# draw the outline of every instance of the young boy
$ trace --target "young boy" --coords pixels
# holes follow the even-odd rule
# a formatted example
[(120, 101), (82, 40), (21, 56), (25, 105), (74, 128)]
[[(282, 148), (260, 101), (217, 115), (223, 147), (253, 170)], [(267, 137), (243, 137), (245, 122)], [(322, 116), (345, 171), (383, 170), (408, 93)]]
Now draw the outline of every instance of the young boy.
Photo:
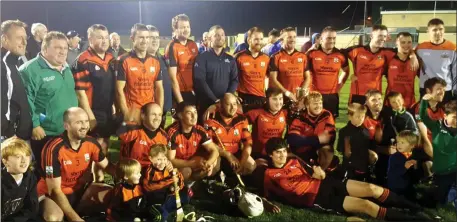
[(5, 167), (2, 169), (1, 180), (1, 215), (2, 221), (22, 221), (35, 220), (38, 212), (38, 199), (36, 186), (37, 181), (33, 173), (30, 169), (32, 151), (27, 143), (23, 140), (16, 137), (12, 137), (2, 142), (1, 147), (2, 162)]
[(369, 171), (369, 166), (375, 163), (377, 159), (377, 156), (375, 152), (370, 149), (374, 149), (375, 141), (371, 139), (370, 133), (367, 128), (363, 125), (367, 110), (365, 106), (358, 103), (353, 103), (348, 106), (348, 115), (349, 121), (346, 126), (339, 131), (339, 136), (337, 146), (337, 150), (343, 154), (343, 166), (346, 172), (346, 178), (362, 181), (366, 181)]
[(148, 210), (145, 199), (143, 197), (143, 190), (140, 184), (139, 186), (141, 175), (141, 165), (136, 159), (124, 159), (119, 162), (116, 174), (117, 177), (121, 179), (121, 182), (116, 185), (112, 191), (111, 202), (107, 210), (107, 221), (136, 221), (146, 219), (151, 219), (152, 214)]
[(167, 153), (168, 149), (166, 145), (160, 144), (156, 144), (151, 147), (149, 154), (149, 159), (151, 163), (148, 168), (144, 169), (143, 173), (142, 184), (145, 193), (145, 197), (149, 205), (155, 205), (150, 209), (155, 209), (156, 220), (159, 221), (159, 216), (161, 221), (166, 221), (169, 213), (177, 210), (176, 201), (174, 186), (175, 181), (177, 178), (180, 191), (180, 199), (182, 204), (188, 204), (190, 199), (189, 189), (184, 189), (184, 179), (182, 174), (177, 170), (177, 177), (173, 176), (172, 169), (171, 170), (166, 167), (168, 162)]
[(404, 130), (399, 133), (396, 138), (396, 148), (398, 152), (395, 153), (390, 156), (387, 177), (387, 183), (390, 190), (411, 200), (416, 200), (415, 195), (416, 193), (413, 185), (418, 182), (420, 177), (418, 167), (419, 158), (414, 150), (418, 143), (419, 139), (418, 135), (413, 132), (409, 130)]
[(399, 132), (406, 130), (410, 130), (419, 135), (418, 129), (413, 115), (407, 111), (404, 105), (404, 101), (403, 97), (399, 92), (391, 91), (386, 97), (391, 109), (390, 112), (388, 111), (385, 112), (384, 122), (384, 126), (383, 137), (394, 141)]

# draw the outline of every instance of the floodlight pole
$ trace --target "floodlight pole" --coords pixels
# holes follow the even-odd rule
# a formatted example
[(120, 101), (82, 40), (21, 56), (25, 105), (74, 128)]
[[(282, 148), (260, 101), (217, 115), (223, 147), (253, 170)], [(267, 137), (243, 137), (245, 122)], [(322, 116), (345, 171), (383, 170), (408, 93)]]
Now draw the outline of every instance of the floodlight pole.
[(434, 16), (432, 17), (436, 18), (436, 11), (437, 1), (435, 1), (434, 4)]
[(137, 3), (139, 3), (139, 23), (142, 23), (142, 1), (141, 0)]
[(364, 11), (363, 26), (363, 44), (365, 44), (365, 30), (366, 26), (367, 10), (367, 1), (365, 1), (364, 7)]

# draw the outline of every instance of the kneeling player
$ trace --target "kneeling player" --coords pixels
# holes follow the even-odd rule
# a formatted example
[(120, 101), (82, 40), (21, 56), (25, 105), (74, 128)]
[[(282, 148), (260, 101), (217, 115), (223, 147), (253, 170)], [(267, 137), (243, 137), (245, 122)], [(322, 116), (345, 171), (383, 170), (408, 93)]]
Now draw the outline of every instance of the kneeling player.
[[(252, 139), (251, 134), (248, 129), (248, 123), (246, 117), (237, 113), (237, 108), (238, 108), (236, 96), (230, 93), (226, 93), (221, 102), (221, 110), (216, 113), (215, 117), (206, 121), (205, 128), (207, 127), (209, 134), (213, 140), (217, 141), (220, 145), (221, 167), (222, 171), (227, 175), (233, 175), (233, 172), (243, 175), (250, 174), (255, 168), (255, 164), (254, 160), (251, 156), (252, 146)], [(242, 150), (240, 146), (242, 143)]]
[[(275, 197), (279, 197), (284, 201), (290, 204), (300, 207), (317, 207), (332, 210), (341, 213), (361, 213), (366, 214), (374, 218), (398, 221), (408, 221), (416, 219), (430, 219), (417, 216), (409, 216), (395, 209), (382, 207), (379, 205), (409, 209), (415, 211), (420, 210), (420, 207), (409, 201), (384, 188), (368, 183), (353, 180), (341, 181), (327, 176), (320, 166), (311, 166), (304, 162), (293, 158), (289, 159), (287, 149), (288, 145), (286, 141), (280, 138), (273, 138), (268, 141), (266, 148), (267, 152), (271, 159), (270, 163), (264, 174), (264, 194), (266, 198)], [(380, 205), (368, 200), (361, 198), (374, 198)]]
[(194, 181), (199, 180), (207, 176), (211, 176), (219, 171), (219, 155), (217, 146), (209, 137), (205, 129), (201, 126), (197, 125), (198, 114), (195, 105), (187, 102), (180, 102), (177, 107), (177, 116), (179, 121), (177, 121), (170, 126), (167, 130), (169, 137), (169, 144), (171, 148), (168, 152), (168, 157), (174, 167), (178, 168), (183, 175), (185, 181)]

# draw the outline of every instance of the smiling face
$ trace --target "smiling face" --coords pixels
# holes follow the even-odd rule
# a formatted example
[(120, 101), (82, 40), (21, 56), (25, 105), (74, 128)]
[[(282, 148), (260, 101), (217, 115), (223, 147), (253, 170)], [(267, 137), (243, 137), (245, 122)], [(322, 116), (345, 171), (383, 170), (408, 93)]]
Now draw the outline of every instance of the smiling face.
[(67, 132), (68, 132), (69, 136), (70, 137), (76, 140), (80, 140), (86, 137), (89, 129), (89, 119), (87, 114), (84, 110), (80, 109), (82, 110), (78, 110), (71, 114), (67, 121), (64, 123), (64, 127)]
[(27, 35), (24, 27), (18, 26), (13, 25), (7, 32), (2, 35), (2, 47), (3, 47), (8, 50), (15, 55), (20, 56), (21, 56), (25, 55), (27, 43)]
[(47, 61), (54, 66), (60, 66), (65, 65), (68, 52), (68, 44), (67, 40), (63, 39), (52, 39), (51, 41), (50, 39), (50, 44), (45, 47), (42, 52)]
[(20, 150), (16, 150), (13, 154), (8, 156), (8, 157), (2, 159), (2, 161), (5, 166), (7, 170), (10, 174), (21, 174), (25, 173), (30, 165), (31, 161), (31, 155), (24, 152)]
[(371, 44), (376, 47), (380, 48), (383, 47), (387, 39), (388, 34), (387, 30), (383, 30), (379, 29), (374, 31), (371, 33)]
[(274, 165), (275, 166), (280, 167), (284, 165), (287, 161), (288, 151), (287, 153), (287, 148), (280, 148), (282, 149), (278, 149), (274, 150), (270, 156)]

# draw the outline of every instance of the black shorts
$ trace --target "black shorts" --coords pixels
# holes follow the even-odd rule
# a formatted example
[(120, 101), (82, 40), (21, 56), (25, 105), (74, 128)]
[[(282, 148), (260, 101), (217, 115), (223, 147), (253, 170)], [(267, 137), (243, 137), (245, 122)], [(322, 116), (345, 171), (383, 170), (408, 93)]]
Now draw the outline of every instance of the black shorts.
[(70, 194), (67, 194), (66, 196), (70, 204), (73, 208), (76, 208), (79, 204), (83, 196), (89, 185), (90, 184), (86, 184), (84, 187), (77, 190)]
[(366, 97), (363, 95), (359, 95), (351, 94), (350, 97), (349, 103), (358, 103), (362, 105), (364, 105), (366, 101)]
[(342, 181), (336, 179), (332, 177), (327, 176), (321, 183), (316, 197), (314, 202), (314, 206), (327, 211), (334, 211), (338, 213), (346, 213), (343, 207), (344, 200), (346, 196), (349, 196), (346, 186), (347, 184), (347, 180)]
[[(222, 157), (221, 158), (220, 167), (223, 172), (228, 176), (230, 176), (235, 175), (233, 171), (229, 161), (226, 158)], [(241, 150), (238, 150), (238, 152), (232, 155), (234, 155), (239, 161), (241, 158)]]
[(242, 99), (242, 103), (243, 113), (245, 113), (249, 111), (250, 110), (260, 108), (265, 104), (266, 98), (264, 97), (257, 96), (248, 94), (240, 93), (238, 93), (238, 96)]
[(339, 95), (337, 94), (324, 94), (322, 95), (323, 99), (323, 108), (327, 110), (331, 113), (332, 113), (334, 118), (337, 118), (339, 114)]
[(112, 135), (114, 135), (117, 129), (120, 125), (122, 123), (122, 119), (121, 116), (116, 117), (110, 113), (112, 112), (108, 112), (93, 110), (94, 115), (96, 119), (97, 123), (96, 127), (91, 131), (90, 131), (88, 135), (98, 138), (108, 138)]

